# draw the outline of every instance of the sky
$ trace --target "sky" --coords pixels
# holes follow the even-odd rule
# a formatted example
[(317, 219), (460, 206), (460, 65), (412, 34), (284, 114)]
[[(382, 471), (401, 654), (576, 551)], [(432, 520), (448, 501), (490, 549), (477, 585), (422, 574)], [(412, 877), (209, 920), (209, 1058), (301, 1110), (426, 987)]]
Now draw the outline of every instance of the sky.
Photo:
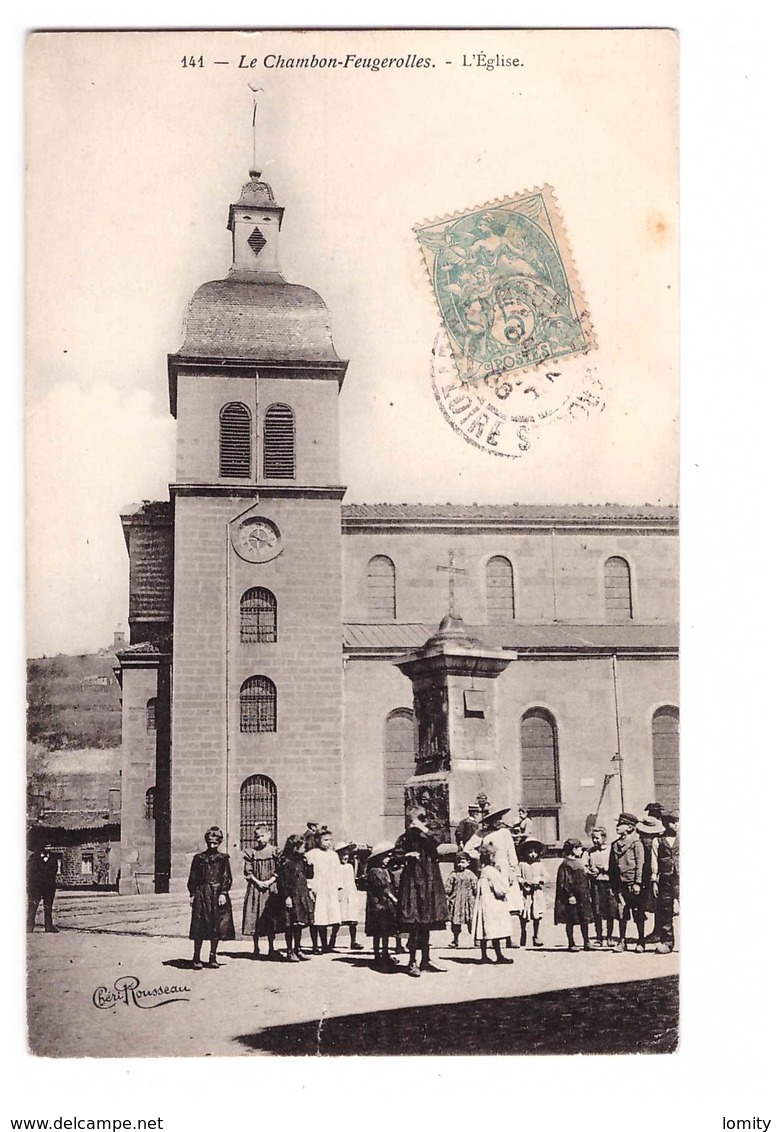
[[(127, 560), (118, 514), (129, 502), (166, 497), (174, 475), (175, 423), (168, 413), (166, 355), (179, 348), (186, 303), (202, 281), (224, 277), (231, 261), (227, 213), (252, 165), (251, 84), (262, 87), (256, 141), (259, 165), (285, 210), (280, 257), (285, 277), (317, 289), (329, 305), (337, 351), (350, 362), (341, 398), (341, 480), (349, 486), (345, 501), (672, 503), (678, 496), (677, 103), (675, 35), (643, 32), (135, 33), (40, 34), (27, 41), (27, 239), (26, 314), (28, 656), (85, 651), (108, 645), (127, 608)], [(428, 367), (440, 320), (412, 226), (545, 184), (553, 185), (599, 343), (591, 361), (605, 390), (605, 411), (587, 420), (545, 428), (522, 458), (504, 461), (471, 447), (447, 425), (433, 395)], [(239, 69), (240, 57), (340, 55), (419, 55), (433, 58), (432, 69)], [(473, 62), (480, 52), (520, 58), (524, 67), (486, 69)], [(181, 63), (204, 55), (204, 68)]]

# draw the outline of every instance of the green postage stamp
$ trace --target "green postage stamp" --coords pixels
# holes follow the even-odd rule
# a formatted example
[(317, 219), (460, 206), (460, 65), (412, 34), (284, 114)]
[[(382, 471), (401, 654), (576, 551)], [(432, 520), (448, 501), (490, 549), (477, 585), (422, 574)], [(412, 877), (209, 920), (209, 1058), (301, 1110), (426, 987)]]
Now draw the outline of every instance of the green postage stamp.
[(596, 348), (591, 326), (551, 186), (539, 189), (415, 227), (452, 350), (456, 368), (462, 382), (509, 377), (515, 372), (587, 352)]

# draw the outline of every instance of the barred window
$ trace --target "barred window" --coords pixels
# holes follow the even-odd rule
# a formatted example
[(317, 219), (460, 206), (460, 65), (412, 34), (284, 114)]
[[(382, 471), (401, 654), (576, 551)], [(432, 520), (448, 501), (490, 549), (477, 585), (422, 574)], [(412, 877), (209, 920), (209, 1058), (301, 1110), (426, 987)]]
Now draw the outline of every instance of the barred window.
[(157, 698), (152, 698), (147, 701), (146, 708), (146, 730), (148, 733), (157, 731)]
[(610, 622), (622, 622), (633, 618), (630, 569), (626, 560), (620, 557), (609, 557), (606, 562), (604, 569), (605, 603), (606, 619)]
[(243, 403), (234, 402), (224, 405), (220, 414), (220, 434), (219, 473), (221, 477), (250, 478), (251, 472), (252, 440), (251, 436), (252, 426), (250, 410)]
[(271, 844), (277, 844), (277, 788), (273, 780), (266, 775), (258, 774), (245, 779), (240, 788), (240, 849), (245, 850), (250, 849), (254, 842), (254, 829), (259, 824), (267, 825), (271, 833)]
[(514, 582), (512, 563), (504, 556), (494, 556), (488, 561), (486, 569), (487, 604), (487, 622), (495, 624), (515, 620)]
[(273, 681), (265, 676), (257, 675), (250, 678), (243, 683), (240, 692), (240, 732), (275, 732), (277, 728), (277, 690)]
[(254, 587), (243, 594), (240, 605), (240, 639), (242, 643), (275, 643), (277, 639), (277, 603), (275, 595), (268, 589), (261, 587)]
[(265, 412), (263, 432), (263, 476), (267, 479), (295, 479), (296, 471), (295, 418), (292, 409), (287, 404), (273, 404)]
[(368, 615), (370, 619), (378, 621), (393, 621), (396, 617), (396, 575), (394, 563), (388, 556), (378, 555), (370, 559), (367, 571), (368, 593)]

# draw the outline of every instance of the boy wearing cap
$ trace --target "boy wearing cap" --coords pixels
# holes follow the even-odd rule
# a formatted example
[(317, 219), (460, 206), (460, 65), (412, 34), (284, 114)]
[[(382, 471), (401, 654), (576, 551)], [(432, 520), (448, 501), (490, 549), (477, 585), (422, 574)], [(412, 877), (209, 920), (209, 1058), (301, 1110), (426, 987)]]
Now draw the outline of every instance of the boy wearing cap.
[(670, 953), (675, 946), (674, 929), (675, 906), (679, 899), (679, 855), (678, 814), (671, 812), (664, 812), (661, 819), (664, 830), (663, 834), (655, 841), (652, 852), (651, 876), (653, 889), (657, 902), (657, 917), (656, 926), (659, 937), (658, 953)]
[(626, 932), (629, 921), (633, 917), (638, 933), (637, 952), (645, 951), (645, 915), (640, 907), (644, 862), (644, 849), (636, 830), (638, 819), (634, 814), (622, 813), (619, 817), (616, 828), (618, 836), (611, 846), (609, 862), (609, 876), (619, 907), (619, 940), (615, 951), (626, 951)]

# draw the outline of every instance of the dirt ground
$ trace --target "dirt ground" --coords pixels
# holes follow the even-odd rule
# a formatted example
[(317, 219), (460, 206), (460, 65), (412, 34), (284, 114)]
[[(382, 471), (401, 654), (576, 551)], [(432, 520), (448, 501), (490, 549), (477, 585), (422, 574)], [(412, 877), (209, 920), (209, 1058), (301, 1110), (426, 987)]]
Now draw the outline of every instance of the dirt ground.
[(346, 928), (342, 930), (337, 951), (299, 964), (253, 959), (250, 939), (222, 944), (219, 970), (193, 971), (187, 931), (188, 903), (180, 897), (131, 897), (80, 895), (58, 897), (55, 913), (60, 933), (45, 935), (39, 927), (28, 939), (29, 1044), (33, 1053), (50, 1057), (105, 1057), (379, 1053), (666, 1052), (676, 1047), (678, 954), (567, 951), (563, 929), (545, 923), (545, 948), (509, 951), (515, 963), (504, 967), (477, 965), (478, 952), (470, 947), (448, 948), (449, 932), (434, 935), (433, 959), (444, 971), (412, 979), (401, 969), (387, 973), (371, 969), (368, 940), (358, 934), (367, 951), (349, 951)]

